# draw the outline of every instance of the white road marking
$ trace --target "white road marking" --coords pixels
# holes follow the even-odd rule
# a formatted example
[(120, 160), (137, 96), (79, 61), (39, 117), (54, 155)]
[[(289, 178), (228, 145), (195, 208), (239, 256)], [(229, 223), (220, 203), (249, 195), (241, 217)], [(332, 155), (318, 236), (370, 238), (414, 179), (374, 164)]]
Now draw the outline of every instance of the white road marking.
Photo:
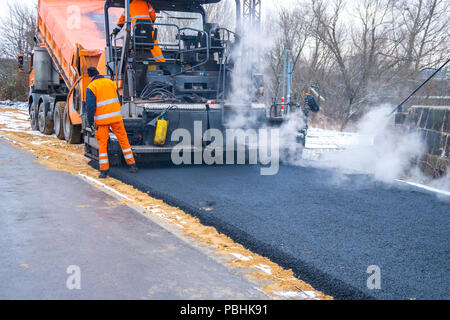
[(80, 173), (79, 171), (78, 175), (89, 181), (101, 186), (111, 192), (112, 192), (120, 197), (121, 197), (127, 200), (132, 201), (132, 200), (125, 195), (108, 186), (101, 182), (93, 178)]

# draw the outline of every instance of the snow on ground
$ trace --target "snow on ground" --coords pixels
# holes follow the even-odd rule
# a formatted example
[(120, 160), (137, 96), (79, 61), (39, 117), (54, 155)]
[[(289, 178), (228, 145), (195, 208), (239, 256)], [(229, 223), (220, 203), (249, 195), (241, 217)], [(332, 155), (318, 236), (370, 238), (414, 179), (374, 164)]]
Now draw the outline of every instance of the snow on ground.
[[(0, 114), (0, 125), (5, 125), (7, 129), (20, 130), (25, 130), (30, 129), (30, 124), (26, 120), (28, 119), (15, 119), (15, 115), (11, 113), (7, 112), (3, 112), (1, 113)], [(4, 130), (4, 128), (1, 129)]]
[[(27, 103), (23, 102), (12, 102), (8, 100), (6, 101), (0, 101), (0, 130), (8, 132), (21, 132), (33, 135), (46, 137), (47, 136), (37, 131), (33, 131), (30, 126), (29, 119), (28, 108)], [(12, 111), (9, 109), (15, 109), (18, 111)]]
[(302, 290), (301, 292), (293, 291), (278, 291), (273, 293), (284, 298), (295, 298), (297, 297), (303, 299), (316, 299), (314, 298), (318, 295), (313, 291), (304, 291)]
[(302, 156), (303, 160), (309, 160), (316, 161), (320, 159), (323, 154), (332, 153), (351, 148), (359, 144), (360, 138), (357, 133), (349, 132), (341, 132), (317, 128), (309, 128), (307, 133), (305, 145)]
[(317, 128), (309, 128), (308, 130), (306, 142), (306, 148), (311, 149), (341, 149), (350, 147), (358, 142), (358, 134), (350, 132), (340, 132), (329, 130)]
[(0, 101), (0, 108), (8, 108), (19, 109), (28, 110), (28, 103), (26, 102), (14, 102), (10, 100), (3, 100), (5, 101)]

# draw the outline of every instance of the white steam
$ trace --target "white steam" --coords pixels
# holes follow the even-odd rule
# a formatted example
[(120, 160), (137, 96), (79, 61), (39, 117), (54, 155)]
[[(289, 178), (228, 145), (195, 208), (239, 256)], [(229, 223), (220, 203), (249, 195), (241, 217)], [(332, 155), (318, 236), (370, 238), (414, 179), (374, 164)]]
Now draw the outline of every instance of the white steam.
[(233, 108), (233, 114), (225, 121), (228, 128), (239, 128), (248, 127), (256, 124), (257, 119), (255, 113), (249, 112), (248, 108), (251, 104), (257, 89), (254, 84), (253, 74), (264, 72), (270, 64), (270, 60), (263, 58), (272, 48), (275, 43), (274, 39), (270, 38), (269, 33), (263, 32), (261, 28), (251, 25), (243, 25), (241, 28), (239, 41), (237, 41), (231, 52), (231, 59), (234, 64), (231, 80), (231, 91), (228, 98)]
[[(234, 68), (232, 76), (231, 91), (229, 98), (230, 102), (233, 107), (233, 114), (225, 121), (228, 128), (238, 128), (255, 127), (264, 128), (270, 130), (274, 128), (266, 126), (266, 123), (258, 123), (257, 114), (248, 109), (255, 95), (254, 79), (251, 74), (258, 73), (264, 73), (270, 65), (270, 61), (267, 57), (267, 53), (272, 50), (276, 42), (272, 32), (265, 32), (262, 29), (252, 25), (244, 25), (241, 29), (239, 42), (233, 49), (231, 55), (234, 62)], [(302, 145), (297, 139), (300, 130), (305, 128), (306, 124), (301, 109), (296, 113), (292, 113), (279, 128), (279, 141), (264, 141), (261, 138), (258, 142), (260, 148), (275, 144), (279, 145), (280, 155), (280, 161), (298, 165), (301, 161), (301, 154)]]
[(401, 178), (414, 164), (420, 158), (424, 151), (424, 144), (417, 132), (401, 132), (393, 126), (393, 121), (389, 114), (392, 110), (391, 106), (384, 105), (369, 112), (361, 119), (357, 126), (358, 130), (357, 140), (354, 146), (346, 150), (334, 153), (324, 155), (322, 158), (329, 166), (360, 171), (371, 174), (376, 179), (386, 182), (390, 182), (397, 178)]
[(302, 154), (303, 144), (298, 140), (300, 131), (306, 127), (305, 119), (301, 110), (299, 110), (295, 113), (291, 113), (288, 118), (280, 127), (280, 160), (285, 163), (293, 165), (299, 165), (303, 163)]

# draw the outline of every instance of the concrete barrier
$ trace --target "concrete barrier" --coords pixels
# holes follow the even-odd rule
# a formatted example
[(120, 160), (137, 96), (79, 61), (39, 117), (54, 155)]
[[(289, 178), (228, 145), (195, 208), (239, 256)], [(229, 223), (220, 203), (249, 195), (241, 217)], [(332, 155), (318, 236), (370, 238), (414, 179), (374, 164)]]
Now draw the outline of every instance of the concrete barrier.
[(412, 106), (405, 112), (397, 113), (395, 117), (395, 124), (398, 129), (403, 130), (420, 132), (419, 133), (426, 144), (426, 151), (421, 162), (421, 168), (426, 174), (436, 178), (446, 174), (450, 165), (450, 159), (449, 155), (450, 149), (450, 106)]

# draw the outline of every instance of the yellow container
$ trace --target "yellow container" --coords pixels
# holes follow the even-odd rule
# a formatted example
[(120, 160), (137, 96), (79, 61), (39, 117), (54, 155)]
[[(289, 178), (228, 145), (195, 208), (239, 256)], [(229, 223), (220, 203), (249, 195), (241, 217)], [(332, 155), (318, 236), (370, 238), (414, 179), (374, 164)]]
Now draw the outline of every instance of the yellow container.
[(157, 121), (157, 123), (155, 132), (154, 143), (156, 145), (164, 145), (165, 143), (168, 125), (168, 121), (164, 120), (165, 119), (161, 119)]

